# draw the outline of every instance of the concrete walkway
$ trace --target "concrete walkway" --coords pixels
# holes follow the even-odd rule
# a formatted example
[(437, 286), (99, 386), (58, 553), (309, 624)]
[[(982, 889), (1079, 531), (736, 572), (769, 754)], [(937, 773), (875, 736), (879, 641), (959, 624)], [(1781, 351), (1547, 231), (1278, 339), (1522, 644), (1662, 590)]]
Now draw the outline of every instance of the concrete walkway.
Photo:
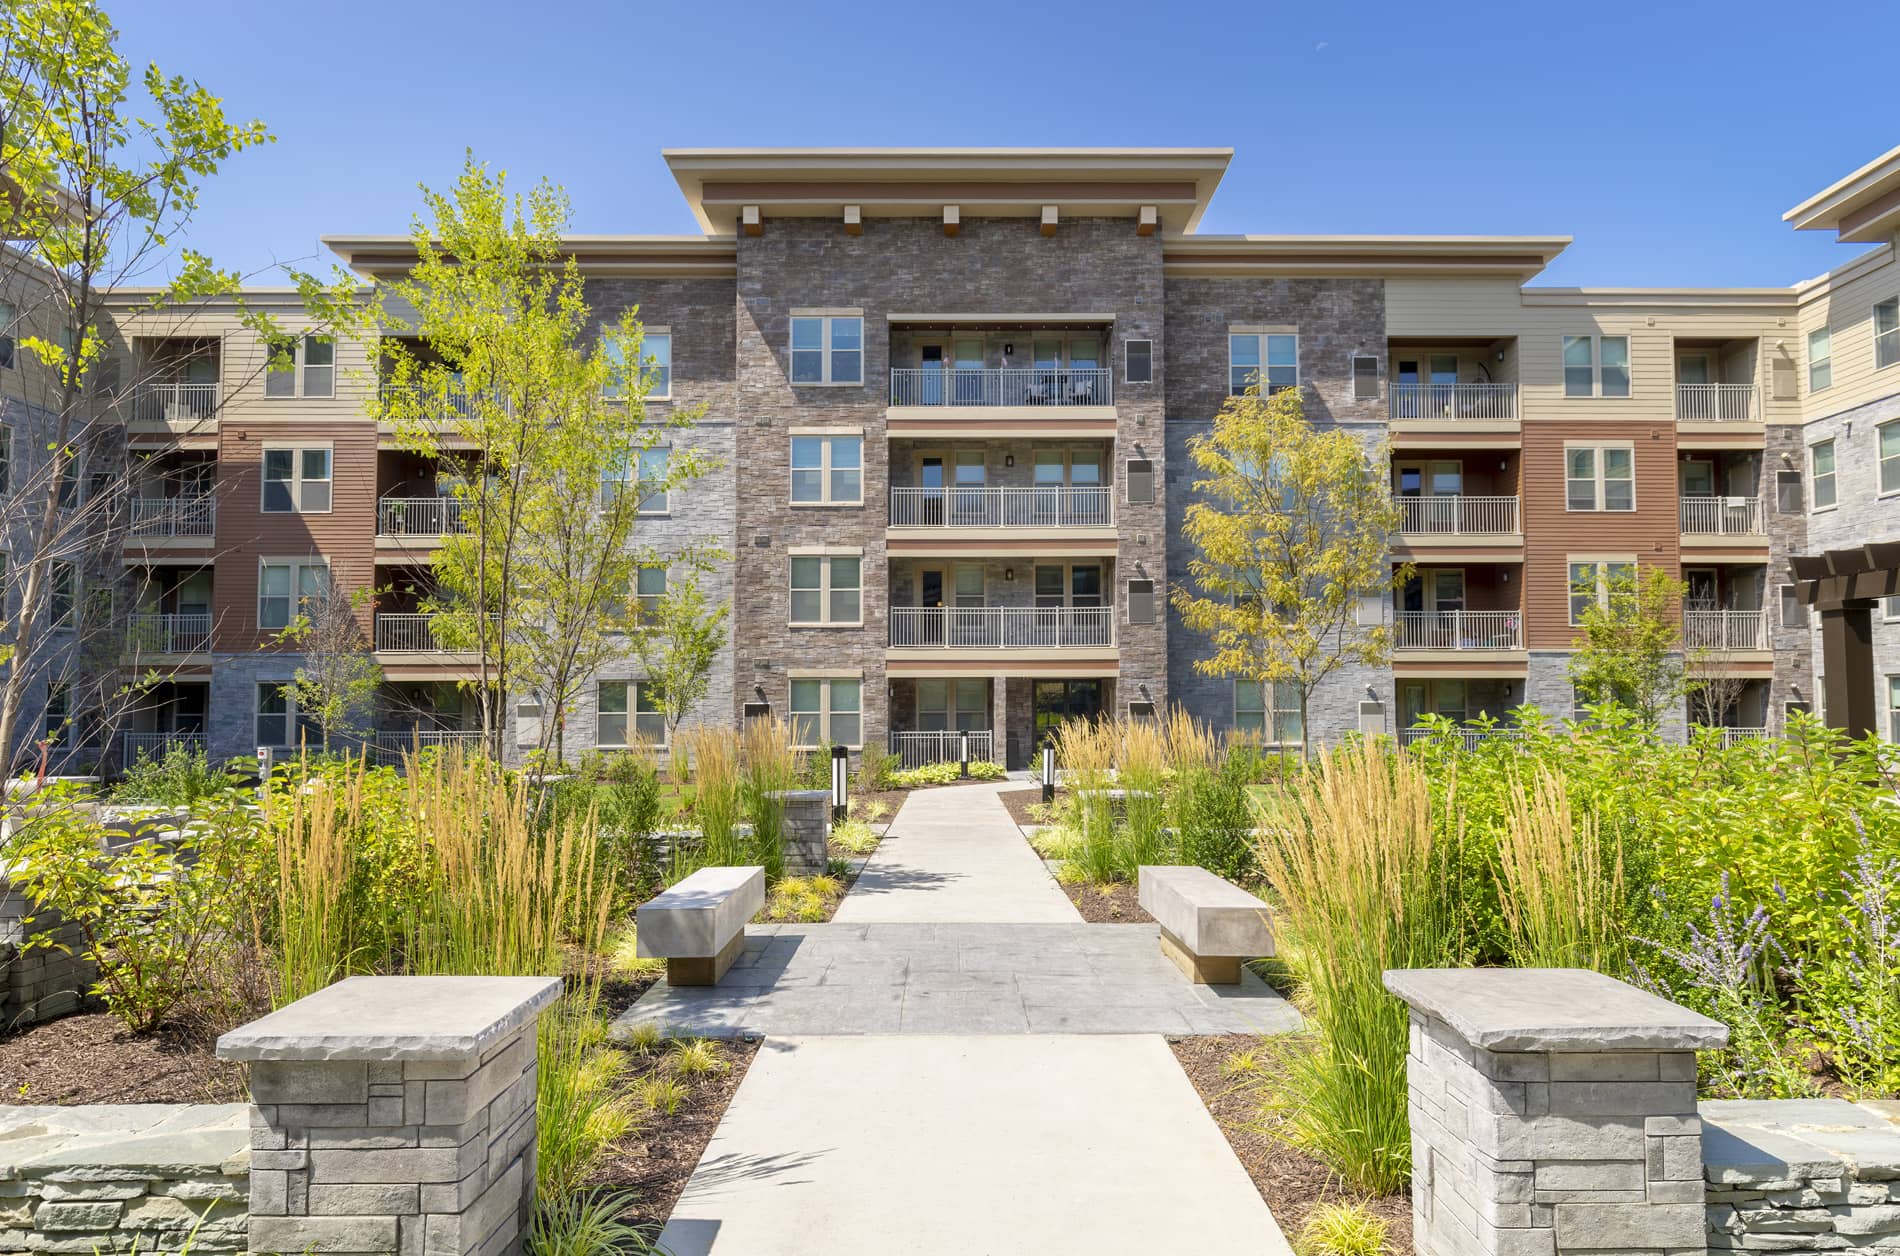
[(996, 795), (1002, 789), (1022, 789), (1016, 781), (916, 791), (909, 796), (834, 917), (834, 923), (855, 925), (876, 922), (957, 922), (1080, 923), (1080, 915), (1048, 873)]

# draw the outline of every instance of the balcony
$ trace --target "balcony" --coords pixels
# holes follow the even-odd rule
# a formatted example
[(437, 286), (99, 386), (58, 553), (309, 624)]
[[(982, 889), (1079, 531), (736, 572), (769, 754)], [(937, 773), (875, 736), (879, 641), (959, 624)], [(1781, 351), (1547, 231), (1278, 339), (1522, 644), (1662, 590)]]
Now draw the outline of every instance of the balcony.
[(377, 535), (384, 537), (436, 537), (466, 533), (468, 529), (462, 501), (449, 497), (404, 498), (385, 497), (378, 500)]
[(1516, 383), (1478, 383), (1412, 384), (1391, 384), (1389, 391), (1389, 417), (1394, 420), (1512, 422), (1518, 419)]
[(1768, 650), (1767, 613), (1761, 610), (1686, 610), (1684, 614), (1683, 645), (1692, 650), (1719, 652)]
[(890, 402), (891, 406), (994, 407), (1048, 406), (1053, 407), (1107, 406), (1113, 403), (1111, 369), (1102, 368), (1064, 367), (1038, 368), (923, 368), (892, 368)]
[(1755, 386), (1751, 384), (1710, 384), (1677, 384), (1677, 417), (1680, 422), (1715, 422), (1748, 423), (1759, 422), (1755, 407)]
[(211, 627), (210, 613), (135, 613), (129, 617), (126, 648), (131, 653), (169, 655), (199, 653), (208, 650)]
[(1484, 496), (1439, 495), (1402, 497), (1398, 499), (1401, 512), (1399, 532), (1409, 536), (1434, 536), (1451, 537), (1516, 535), (1519, 531), (1519, 499), (1515, 496)]
[(142, 759), (160, 760), (175, 750), (199, 753), (204, 752), (204, 735), (200, 732), (144, 732), (128, 731), (121, 734), (122, 764), (131, 765)]
[(1508, 652), (1523, 650), (1522, 617), (1519, 611), (1400, 611), (1395, 617), (1394, 651)]
[(943, 763), (993, 761), (991, 729), (964, 731), (893, 731), (889, 734), (888, 749), (899, 758), (903, 771)]
[(890, 488), (890, 528), (1096, 528), (1113, 526), (1112, 493), (1104, 487), (1024, 487)]
[(1416, 727), (1398, 730), (1399, 745), (1407, 746), (1449, 738), (1459, 741), (1466, 751), (1474, 751), (1485, 741), (1500, 741), (1521, 742), (1525, 735), (1522, 729), (1503, 725), (1488, 727), (1463, 725), (1450, 729), (1435, 729), (1427, 727)]
[(208, 421), (215, 413), (219, 404), (220, 384), (215, 383), (150, 383), (138, 385), (134, 393), (132, 418), (135, 423), (165, 427), (190, 427)]
[(215, 499), (209, 496), (135, 497), (128, 498), (129, 506), (128, 536), (142, 540), (189, 537), (211, 538), (215, 531)]
[(1684, 535), (1758, 537), (1764, 536), (1760, 497), (1684, 497), (1679, 500), (1680, 532)]
[(1105, 648), (1113, 645), (1114, 608), (1110, 607), (891, 607), (890, 612), (890, 647), (897, 648), (996, 649), (1040, 649)]
[(379, 764), (390, 766), (400, 765), (406, 755), (426, 750), (447, 748), (466, 753), (478, 751), (481, 746), (482, 733), (478, 730), (417, 729), (404, 730), (381, 730), (375, 733), (374, 748), (375, 759)]

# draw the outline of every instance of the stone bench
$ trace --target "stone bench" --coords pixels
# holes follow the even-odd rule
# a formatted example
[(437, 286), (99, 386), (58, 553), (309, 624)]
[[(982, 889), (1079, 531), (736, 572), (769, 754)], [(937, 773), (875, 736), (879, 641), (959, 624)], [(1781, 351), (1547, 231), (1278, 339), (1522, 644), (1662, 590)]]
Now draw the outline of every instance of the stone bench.
[(743, 949), (745, 924), (765, 905), (764, 867), (758, 866), (723, 866), (701, 869), (636, 909), (637, 954), (644, 958), (664, 958), (667, 962), (667, 981), (674, 986), (717, 984)]
[(1197, 984), (1234, 984), (1240, 982), (1242, 961), (1275, 954), (1267, 905), (1255, 896), (1197, 865), (1179, 866), (1143, 866), (1138, 869), (1138, 902), (1160, 926), (1160, 949)]

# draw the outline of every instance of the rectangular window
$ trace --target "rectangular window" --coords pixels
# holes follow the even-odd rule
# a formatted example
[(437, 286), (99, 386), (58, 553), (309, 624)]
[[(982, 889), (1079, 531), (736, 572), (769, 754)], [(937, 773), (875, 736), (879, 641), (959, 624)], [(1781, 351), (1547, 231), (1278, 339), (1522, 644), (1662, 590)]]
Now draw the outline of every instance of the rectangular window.
[(1878, 427), (1876, 435), (1879, 467), (1879, 492), (1883, 495), (1900, 491), (1900, 420), (1895, 420)]
[(791, 442), (791, 502), (802, 504), (860, 504), (862, 500), (862, 438), (858, 436), (793, 436)]
[(0, 301), (0, 368), (11, 369), (16, 365), (16, 345), (15, 322), (17, 315), (16, 307), (12, 303)]
[(1563, 337), (1564, 392), (1567, 397), (1592, 397), (1620, 398), (1630, 396), (1630, 349), (1628, 336), (1584, 336)]
[(73, 562), (64, 560), (51, 560), (48, 569), (48, 623), (54, 631), (73, 628), (79, 592), (78, 568)]
[(1128, 622), (1132, 625), (1146, 625), (1155, 623), (1157, 613), (1154, 580), (1132, 580), (1128, 581)]
[(1810, 479), (1812, 487), (1813, 510), (1818, 511), (1833, 508), (1836, 503), (1836, 473), (1834, 441), (1830, 439), (1810, 446)]
[(795, 384), (861, 384), (863, 380), (863, 321), (861, 316), (794, 316), (791, 320), (791, 382)]
[(1797, 470), (1782, 470), (1776, 472), (1776, 510), (1784, 514), (1804, 512), (1802, 484), (1802, 473)]
[(1271, 745), (1298, 746), (1303, 739), (1299, 713), (1299, 697), (1297, 686), (1284, 683), (1267, 685), (1238, 679), (1234, 684), (1235, 726), (1238, 731), (1258, 734)]
[(1132, 459), (1127, 462), (1126, 493), (1130, 504), (1151, 504), (1154, 500), (1154, 488), (1155, 482), (1153, 461), (1146, 459)]
[(1806, 606), (1798, 599), (1796, 586), (1788, 583), (1778, 586), (1780, 611), (1780, 625), (1786, 629), (1800, 629), (1808, 627), (1808, 614)]
[[(642, 374), (647, 386), (644, 400), (668, 400), (671, 396), (671, 334), (667, 332), (645, 331), (642, 337), (639, 351), (642, 363)], [(628, 394), (624, 346), (618, 340), (607, 344), (604, 351), (610, 363), (610, 375), (603, 389), (603, 396), (610, 400), (624, 400)]]
[(1831, 386), (1831, 331), (1825, 327), (1810, 333), (1808, 341), (1809, 392), (1819, 392)]
[(1581, 626), (1584, 612), (1592, 605), (1607, 605), (1612, 589), (1634, 577), (1635, 565), (1631, 562), (1574, 561), (1568, 565), (1570, 596), (1570, 626)]
[(255, 745), (274, 748), (296, 747), (300, 744), (320, 743), (322, 739), (321, 729), (315, 718), (299, 710), (293, 696), (281, 682), (263, 682), (256, 685), (255, 732)]
[(1900, 363), (1900, 297), (1877, 303), (1873, 308), (1873, 327), (1875, 362), (1876, 370)]
[(657, 688), (652, 682), (600, 681), (597, 690), (596, 746), (612, 748), (630, 745), (629, 732), (636, 741), (655, 746), (664, 746), (666, 742), (666, 722), (657, 700)]
[(670, 495), (668, 489), (670, 450), (664, 447), (641, 449), (638, 460), (638, 489), (639, 493), (638, 514), (663, 514), (668, 512)]
[(1152, 383), (1152, 341), (1145, 339), (1141, 340), (1129, 340), (1125, 342), (1125, 378), (1128, 383)]
[(1230, 334), (1230, 394), (1240, 396), (1256, 386), (1263, 397), (1298, 385), (1298, 336), (1293, 334), (1246, 334)]
[(1888, 677), (1888, 694), (1889, 726), (1888, 737), (1890, 741), (1900, 742), (1900, 675)]
[(629, 727), (628, 716), (629, 684), (623, 681), (603, 681), (598, 683), (596, 746), (623, 746), (629, 744), (627, 740)]
[(861, 616), (861, 557), (853, 556), (795, 556), (791, 558), (791, 623), (795, 625), (847, 625), (859, 623)]
[(266, 448), (263, 452), (263, 480), (261, 510), (265, 513), (329, 513), (332, 501), (332, 450), (328, 447), (306, 447), (302, 448)]
[(321, 559), (298, 562), (262, 562), (259, 569), (258, 622), (259, 629), (276, 631), (288, 627), (293, 617), (311, 608), (327, 595), (329, 571), (326, 563)]
[(1360, 400), (1376, 400), (1379, 395), (1378, 359), (1371, 355), (1354, 355), (1351, 360), (1354, 398)]
[(10, 491), (10, 470), (13, 429), (9, 426), (0, 426), (0, 496)]
[(635, 604), (639, 617), (644, 620), (657, 615), (667, 588), (667, 568), (663, 566), (641, 566), (636, 575)]
[[(266, 344), (272, 359), (265, 365), (264, 396), (272, 398), (308, 397), (325, 398), (333, 396), (335, 375), (335, 338), (307, 334), (277, 338)], [(303, 391), (297, 390), (300, 376)]]
[[(1886, 622), (1900, 622), (1900, 595), (1894, 595), (1882, 599), (1883, 617)], [(4, 564), (0, 562), (0, 569), (4, 569)]]
[(1625, 446), (1575, 447), (1566, 449), (1566, 506), (1569, 511), (1629, 512), (1634, 510), (1633, 448)]
[(58, 743), (66, 741), (71, 713), (70, 689), (66, 683), (52, 681), (49, 685), (42, 721), (42, 736), (45, 741)]
[(829, 745), (843, 745), (852, 749), (861, 745), (861, 707), (862, 683), (859, 679), (793, 678), (790, 684), (790, 715), (795, 746), (811, 749)]

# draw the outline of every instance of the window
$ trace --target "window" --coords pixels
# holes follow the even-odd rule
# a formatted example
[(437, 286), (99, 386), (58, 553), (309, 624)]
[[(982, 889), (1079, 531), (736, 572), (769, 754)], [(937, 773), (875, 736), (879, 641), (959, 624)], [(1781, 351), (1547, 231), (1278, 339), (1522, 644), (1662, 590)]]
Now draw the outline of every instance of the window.
[(256, 745), (275, 748), (292, 747), (305, 743), (321, 743), (322, 730), (315, 718), (298, 709), (294, 696), (282, 682), (262, 682), (256, 688), (255, 739)]
[(861, 617), (861, 556), (795, 556), (791, 558), (791, 624), (857, 624)]
[(801, 748), (814, 748), (835, 744), (857, 748), (861, 743), (861, 708), (862, 682), (858, 679), (793, 678), (790, 683), (790, 714), (795, 745)]
[(1900, 742), (1900, 676), (1888, 676), (1889, 740)]
[(1778, 586), (1780, 611), (1780, 626), (1785, 629), (1800, 629), (1808, 627), (1809, 622), (1807, 608), (1798, 598), (1796, 586), (1788, 583)]
[(1873, 331), (1876, 370), (1900, 363), (1900, 298), (1893, 298), (1876, 304), (1873, 308)]
[(1566, 503), (1568, 511), (1596, 511), (1625, 512), (1634, 511), (1633, 448), (1625, 446), (1573, 447), (1566, 450)]
[(1630, 396), (1630, 350), (1628, 336), (1593, 336), (1564, 336), (1563, 348), (1564, 390), (1566, 396), (1619, 398)]
[(670, 449), (662, 446), (632, 451), (622, 451), (601, 475), (601, 503), (604, 508), (611, 508), (623, 493), (631, 487), (640, 494), (636, 509), (638, 514), (665, 514), (669, 511), (670, 496), (668, 488)]
[(1379, 377), (1377, 357), (1370, 355), (1354, 355), (1351, 360), (1354, 398), (1360, 400), (1376, 400), (1379, 395)]
[(838, 436), (794, 435), (791, 441), (791, 502), (803, 504), (860, 504), (862, 500), (862, 436)]
[(1299, 694), (1296, 686), (1284, 683), (1270, 684), (1240, 680), (1235, 682), (1234, 696), (1235, 728), (1242, 732), (1259, 733), (1268, 743), (1285, 746), (1302, 744), (1303, 738), (1299, 710)]
[[(643, 333), (639, 350), (642, 361), (642, 372), (648, 386), (644, 398), (648, 400), (668, 400), (671, 396), (671, 333), (648, 330)], [(603, 390), (603, 396), (611, 401), (625, 399), (628, 394), (623, 345), (617, 340), (606, 345), (605, 352), (612, 366), (610, 377)]]
[[(331, 397), (334, 393), (335, 363), (335, 339), (308, 333), (300, 337), (284, 337), (270, 342), (271, 361), (266, 365), (264, 385), (265, 396), (274, 398), (303, 397)], [(303, 390), (299, 394), (298, 385), (300, 376)]]
[(641, 566), (636, 574), (635, 605), (639, 619), (645, 620), (657, 615), (667, 589), (667, 568), (663, 566)]
[(9, 426), (0, 426), (0, 495), (10, 490), (10, 474), (11, 452), (13, 429)]
[(1128, 623), (1132, 625), (1146, 625), (1155, 623), (1157, 614), (1156, 589), (1154, 580), (1130, 579), (1127, 584), (1128, 594)]
[[(666, 720), (658, 704), (658, 688), (653, 682), (601, 681), (598, 685), (596, 745), (608, 747), (626, 746), (638, 742), (659, 746), (666, 745)], [(634, 741), (628, 739), (631, 730)]]
[(1830, 439), (1810, 446), (1810, 478), (1812, 486), (1813, 510), (1819, 511), (1833, 508), (1836, 504), (1836, 473), (1834, 441)]
[[(1886, 597), (1882, 599), (1883, 619), (1887, 622), (1900, 622), (1900, 595)], [(4, 570), (4, 563), (0, 561), (0, 570)], [(5, 557), (1, 554), (0, 559)]]
[(927, 732), (960, 731), (983, 731), (990, 727), (988, 682), (980, 679), (920, 679), (916, 682), (918, 729)]
[(1825, 327), (1810, 333), (1808, 341), (1809, 392), (1819, 392), (1831, 386), (1831, 330)]
[(64, 741), (71, 715), (70, 687), (61, 682), (50, 682), (42, 717), (42, 739), (51, 742)]
[(1584, 613), (1591, 605), (1607, 605), (1612, 589), (1620, 583), (1633, 579), (1635, 575), (1635, 563), (1626, 561), (1585, 561), (1569, 563), (1570, 609), (1569, 622), (1572, 627), (1581, 625)]
[(263, 452), (263, 487), (261, 508), (264, 513), (329, 513), (332, 501), (332, 450), (328, 447), (315, 448), (266, 448)]
[(48, 569), (48, 621), (51, 628), (56, 631), (73, 627), (78, 597), (78, 570), (74, 562), (63, 560), (51, 560)]
[(12, 369), (16, 364), (16, 341), (14, 325), (17, 313), (16, 307), (12, 303), (0, 301), (0, 368)]
[(1125, 378), (1128, 383), (1152, 383), (1152, 341), (1145, 339), (1141, 340), (1129, 340), (1125, 342)]
[(1132, 504), (1151, 504), (1154, 500), (1154, 463), (1148, 459), (1129, 459), (1126, 465), (1126, 490), (1128, 502)]
[(863, 319), (854, 316), (794, 316), (791, 320), (791, 379), (793, 384), (856, 385), (863, 382)]
[(265, 630), (280, 630), (288, 627), (293, 617), (327, 596), (328, 566), (322, 559), (299, 562), (264, 562), (260, 564), (258, 611), (258, 627)]
[(1900, 419), (1882, 425), (1876, 429), (1879, 467), (1879, 492), (1884, 495), (1900, 491)]
[(1256, 385), (1262, 397), (1298, 385), (1298, 336), (1293, 334), (1230, 333), (1230, 394), (1240, 395)]

